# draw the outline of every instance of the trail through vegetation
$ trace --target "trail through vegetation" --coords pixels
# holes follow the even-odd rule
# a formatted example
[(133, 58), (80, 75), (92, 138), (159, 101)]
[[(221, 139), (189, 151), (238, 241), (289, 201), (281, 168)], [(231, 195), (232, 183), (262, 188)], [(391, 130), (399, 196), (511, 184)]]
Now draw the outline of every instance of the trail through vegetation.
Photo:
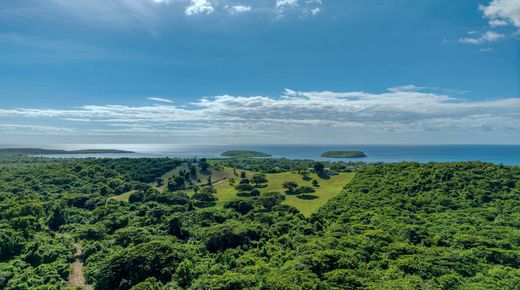
[(72, 287), (78, 287), (84, 290), (91, 290), (94, 288), (91, 286), (86, 284), (86, 281), (84, 275), (84, 269), (83, 271), (84, 264), (82, 254), (82, 250), (80, 245), (75, 245), (75, 260), (71, 267), (71, 272), (69, 278), (68, 285)]

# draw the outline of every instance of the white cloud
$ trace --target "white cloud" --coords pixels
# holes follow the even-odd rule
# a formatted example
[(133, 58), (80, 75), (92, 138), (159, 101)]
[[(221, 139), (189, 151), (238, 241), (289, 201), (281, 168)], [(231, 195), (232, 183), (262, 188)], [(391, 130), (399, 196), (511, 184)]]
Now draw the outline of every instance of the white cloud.
[(185, 11), (186, 15), (190, 16), (200, 14), (207, 14), (205, 15), (212, 14), (215, 10), (215, 9), (211, 2), (207, 0), (191, 0), (191, 1), (190, 5), (186, 7)]
[(235, 14), (250, 12), (252, 9), (252, 7), (251, 6), (239, 5), (229, 6), (227, 5), (223, 8), (228, 11), (230, 12), (228, 13)]
[(298, 0), (276, 0), (276, 8), (280, 8), (290, 6), (298, 6)]
[(498, 41), (506, 37), (505, 36), (505, 35), (492, 31), (487, 31), (480, 36), (478, 37), (470, 37), (460, 38), (459, 41), (460, 43), (471, 44), (480, 44), (494, 42)]
[(169, 103), (173, 103), (173, 101), (169, 99), (157, 97), (149, 97), (151, 98), (146, 98), (149, 100), (158, 102)]
[(0, 124), (0, 133), (5, 134), (20, 134), (43, 133), (47, 133), (58, 134), (71, 133), (75, 131), (69, 128), (50, 126), (35, 125), (13, 124)]
[(311, 15), (312, 15), (314, 16), (319, 14), (321, 10), (318, 6), (317, 8), (311, 9), (310, 10)]
[(507, 26), (509, 24), (505, 21), (501, 20), (494, 19), (496, 20), (490, 20), (489, 23), (490, 26), (493, 27)]
[(52, 121), (74, 120), (66, 123), (72, 127), (77, 126), (76, 131), (82, 134), (108, 132), (122, 134), (191, 132), (196, 135), (211, 132), (222, 135), (232, 135), (248, 131), (250, 135), (258, 132), (264, 136), (306, 135), (311, 130), (317, 130), (330, 137), (340, 134), (346, 130), (355, 134), (364, 134), (379, 132), (397, 132), (402, 135), (411, 132), (473, 130), (520, 130), (520, 98), (469, 101), (423, 87), (408, 85), (393, 88), (381, 93), (316, 91), (302, 92), (287, 89), (280, 97), (253, 96), (249, 97), (225, 95), (201, 99), (184, 108), (168, 104), (149, 106), (91, 105), (68, 109), (37, 108), (0, 109), (0, 119), (5, 120), (19, 120), (39, 122), (43, 120)]
[(281, 19), (286, 17), (286, 16), (291, 14), (300, 16), (300, 18), (304, 18), (310, 16), (314, 16), (318, 15), (321, 11), (320, 7), (322, 4), (321, 0), (277, 0), (274, 9), (277, 19)]
[(488, 19), (491, 26), (503, 26), (509, 24), (514, 26), (520, 30), (520, 1), (516, 0), (493, 0), (488, 6), (480, 5), (479, 8), (483, 13), (486, 18)]

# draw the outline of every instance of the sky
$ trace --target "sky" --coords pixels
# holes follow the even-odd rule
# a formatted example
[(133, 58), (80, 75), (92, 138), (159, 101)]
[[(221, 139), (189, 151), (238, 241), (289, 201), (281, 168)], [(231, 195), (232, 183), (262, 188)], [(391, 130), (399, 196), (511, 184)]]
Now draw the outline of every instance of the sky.
[(147, 143), (195, 144), (520, 144), (520, 0), (391, 0), (2, 0), (0, 4), (0, 144)]

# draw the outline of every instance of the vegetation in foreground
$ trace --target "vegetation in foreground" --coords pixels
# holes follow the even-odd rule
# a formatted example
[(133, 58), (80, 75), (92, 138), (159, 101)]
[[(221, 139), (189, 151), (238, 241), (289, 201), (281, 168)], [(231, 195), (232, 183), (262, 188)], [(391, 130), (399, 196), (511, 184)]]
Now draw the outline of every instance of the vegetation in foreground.
[(227, 157), (240, 158), (246, 158), (265, 157), (270, 157), (273, 155), (267, 153), (249, 150), (230, 150), (222, 153), (221, 152), (221, 156)]
[[(376, 164), (359, 167), (354, 179), (345, 190), (308, 218), (292, 206), (282, 203), (287, 194), (305, 195), (308, 188), (286, 179), (282, 184), (283, 193), (267, 192), (230, 201), (221, 208), (203, 208), (208, 204), (215, 203), (218, 196), (213, 186), (203, 186), (191, 196), (167, 184), (161, 192), (149, 184), (181, 166), (185, 166), (186, 160), (160, 159), (60, 160), (19, 158), (0, 162), (0, 289), (66, 289), (76, 246), (82, 247), (86, 281), (96, 289), (516, 289), (520, 280), (520, 168), (474, 162), (418, 164), (414, 163)], [(263, 184), (262, 176), (287, 169), (292, 163), (291, 171), (309, 166), (303, 161), (273, 160), (244, 161), (230, 160), (216, 166), (249, 168), (255, 175), (243, 178)], [(131, 191), (129, 202), (107, 201), (107, 197)], [(268, 169), (260, 172), (256, 168)]]
[(360, 158), (367, 157), (367, 156), (364, 152), (360, 151), (328, 151), (323, 153), (322, 153), (321, 157), (330, 158)]

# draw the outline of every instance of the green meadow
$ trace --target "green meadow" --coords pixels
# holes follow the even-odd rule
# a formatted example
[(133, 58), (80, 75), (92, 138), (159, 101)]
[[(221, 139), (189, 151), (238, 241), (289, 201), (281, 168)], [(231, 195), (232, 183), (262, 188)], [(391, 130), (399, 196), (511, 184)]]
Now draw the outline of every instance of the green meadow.
[[(284, 172), (280, 173), (266, 174), (267, 180), (267, 186), (258, 188), (262, 192), (279, 192), (285, 195), (285, 200), (281, 203), (296, 207), (304, 216), (309, 216), (335, 196), (351, 181), (355, 174), (342, 172), (327, 179), (320, 178), (316, 174), (312, 173), (308, 174), (308, 180), (304, 180), (301, 175), (295, 172)], [(217, 168), (213, 167), (207, 172), (198, 171), (200, 182), (194, 179), (193, 184), (201, 186), (207, 184), (208, 177), (211, 176), (213, 182), (213, 186), (216, 190), (217, 204), (213, 207), (221, 208), (228, 202), (238, 198), (237, 191), (230, 182), (230, 179), (240, 180), (240, 173), (245, 171), (247, 178), (252, 177), (255, 173), (251, 171), (223, 167)], [(312, 187), (317, 191), (304, 198), (295, 195), (285, 194), (282, 185), (286, 181), (291, 181), (295, 182), (300, 186), (305, 186)], [(176, 175), (182, 170), (186, 170), (186, 167), (181, 166), (163, 175), (163, 185), (159, 186), (152, 184), (155, 188), (161, 191), (165, 189), (165, 185), (170, 178)], [(108, 198), (114, 200), (127, 202), (131, 194), (137, 191), (133, 190), (122, 194)], [(315, 188), (312, 184), (312, 180), (317, 180), (319, 185)], [(193, 190), (189, 190), (189, 196), (194, 194)]]
[[(316, 192), (312, 193), (312, 199), (304, 199), (294, 195), (285, 194), (285, 201), (282, 203), (296, 207), (304, 216), (309, 216), (329, 200), (341, 192), (342, 188), (350, 182), (354, 176), (354, 173), (340, 173), (327, 179), (321, 179), (315, 174), (309, 174), (310, 180), (303, 180), (301, 175), (293, 172), (282, 172), (284, 173), (265, 174), (268, 180), (267, 187), (258, 189), (262, 192), (276, 192), (285, 193), (282, 185), (284, 182), (293, 181), (299, 185), (312, 187), (312, 179), (318, 180), (319, 186), (315, 188)], [(216, 197), (218, 198), (216, 207), (222, 207), (225, 203), (237, 198), (237, 190), (230, 184), (228, 180), (223, 180), (213, 185), (217, 191)]]

